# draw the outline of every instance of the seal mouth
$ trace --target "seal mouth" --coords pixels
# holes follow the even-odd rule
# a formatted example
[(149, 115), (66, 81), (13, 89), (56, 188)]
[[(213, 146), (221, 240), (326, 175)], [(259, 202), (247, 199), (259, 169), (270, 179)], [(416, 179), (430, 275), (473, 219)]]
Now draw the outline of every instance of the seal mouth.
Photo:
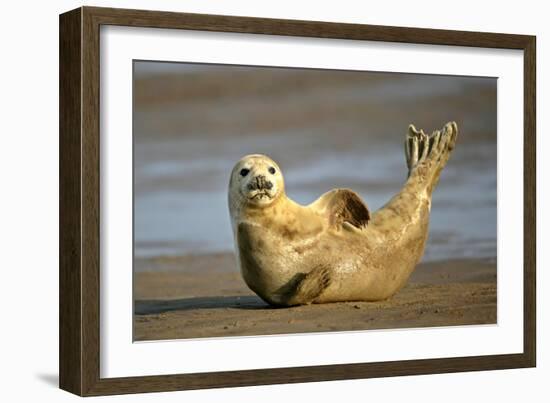
[(269, 193), (264, 191), (259, 191), (261, 192), (257, 192), (249, 196), (248, 197), (249, 200), (258, 200), (271, 199), (272, 197)]

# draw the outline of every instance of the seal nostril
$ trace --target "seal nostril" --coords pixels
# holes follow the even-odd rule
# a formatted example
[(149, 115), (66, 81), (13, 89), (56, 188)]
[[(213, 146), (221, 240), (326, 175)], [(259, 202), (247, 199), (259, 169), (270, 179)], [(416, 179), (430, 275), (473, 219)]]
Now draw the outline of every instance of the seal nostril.
[(259, 176), (254, 177), (252, 181), (249, 183), (247, 185), (248, 190), (262, 190), (266, 189), (271, 190), (273, 187), (273, 183), (270, 181), (266, 180), (266, 177), (262, 175), (257, 175)]
[(261, 175), (259, 175), (255, 178), (256, 180), (256, 185), (258, 189), (263, 189), (265, 185), (265, 176)]

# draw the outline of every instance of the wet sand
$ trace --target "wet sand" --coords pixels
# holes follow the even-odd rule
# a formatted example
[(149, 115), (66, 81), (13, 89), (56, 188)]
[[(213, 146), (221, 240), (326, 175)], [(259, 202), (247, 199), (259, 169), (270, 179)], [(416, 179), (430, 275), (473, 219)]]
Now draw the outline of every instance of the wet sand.
[(495, 324), (497, 319), (496, 276), (496, 259), (475, 259), (453, 260), (423, 263), (418, 266), (406, 287), (389, 300), (378, 302), (351, 302), (304, 306), (289, 308), (272, 308), (247, 288), (236, 268), (233, 256), (229, 252), (209, 255), (136, 259), (134, 293), (134, 341), (212, 337), (281, 334), (315, 332), (485, 324)]

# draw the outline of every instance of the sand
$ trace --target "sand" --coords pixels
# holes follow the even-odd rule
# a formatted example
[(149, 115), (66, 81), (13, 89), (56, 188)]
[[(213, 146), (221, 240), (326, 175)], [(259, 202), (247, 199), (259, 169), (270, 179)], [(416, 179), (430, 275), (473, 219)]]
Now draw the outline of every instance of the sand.
[(134, 297), (134, 341), (212, 337), (281, 334), (378, 329), (491, 324), (495, 324), (497, 319), (496, 276), (496, 259), (473, 259), (453, 260), (423, 263), (418, 266), (406, 287), (389, 300), (378, 302), (351, 302), (304, 306), (288, 308), (272, 308), (248, 289), (237, 270), (232, 254), (227, 253), (205, 255), (140, 259), (135, 260)]

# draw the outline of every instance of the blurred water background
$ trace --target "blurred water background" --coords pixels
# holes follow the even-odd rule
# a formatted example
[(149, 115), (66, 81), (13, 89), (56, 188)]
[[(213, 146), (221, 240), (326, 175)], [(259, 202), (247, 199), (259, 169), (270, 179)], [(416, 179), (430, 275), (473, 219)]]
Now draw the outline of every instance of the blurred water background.
[(134, 248), (136, 257), (214, 253), (234, 250), (227, 204), (227, 188), (230, 172), (235, 162), (245, 154), (263, 152), (279, 162), (285, 178), (287, 194), (299, 203), (308, 204), (330, 189), (341, 187), (350, 188), (359, 193), (373, 212), (400, 190), (407, 173), (403, 148), (404, 137), (409, 122), (430, 132), (451, 120), (457, 121), (459, 128), (458, 144), (433, 196), (430, 236), (424, 261), (477, 257), (496, 257), (497, 187), (497, 79), (493, 78), (231, 66), (134, 61)]

